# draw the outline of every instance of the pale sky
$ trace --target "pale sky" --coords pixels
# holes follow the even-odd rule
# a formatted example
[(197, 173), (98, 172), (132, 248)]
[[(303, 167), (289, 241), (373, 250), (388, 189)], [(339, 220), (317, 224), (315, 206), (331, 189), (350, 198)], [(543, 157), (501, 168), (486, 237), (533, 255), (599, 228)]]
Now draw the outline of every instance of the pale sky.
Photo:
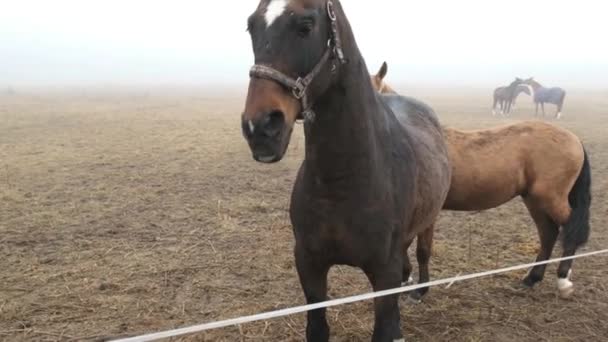
[[(247, 17), (257, 6), (258, 0), (180, 0), (170, 1), (116, 0), (0, 0), (0, 86), (15, 85), (177, 84), (192, 85), (221, 83), (226, 84), (247, 82), (248, 69), (253, 59), (249, 38), (245, 30)], [(375, 71), (383, 60), (389, 61), (389, 79), (395, 82), (477, 85), (506, 83), (516, 76), (524, 77), (533, 76), (549, 85), (597, 86), (608, 87), (608, 46), (605, 35), (608, 31), (608, 2), (597, 0), (512, 0), (508, 1), (478, 0), (443, 1), (363, 0), (342, 0), (369, 68)]]

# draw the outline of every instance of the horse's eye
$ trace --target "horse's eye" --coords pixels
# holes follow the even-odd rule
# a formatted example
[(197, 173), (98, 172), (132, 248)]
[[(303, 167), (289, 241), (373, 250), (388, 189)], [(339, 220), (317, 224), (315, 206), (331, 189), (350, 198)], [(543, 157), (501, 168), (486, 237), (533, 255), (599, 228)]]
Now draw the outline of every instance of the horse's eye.
[(297, 31), (298, 36), (304, 38), (310, 35), (313, 29), (314, 24), (312, 20), (305, 20), (298, 24)]

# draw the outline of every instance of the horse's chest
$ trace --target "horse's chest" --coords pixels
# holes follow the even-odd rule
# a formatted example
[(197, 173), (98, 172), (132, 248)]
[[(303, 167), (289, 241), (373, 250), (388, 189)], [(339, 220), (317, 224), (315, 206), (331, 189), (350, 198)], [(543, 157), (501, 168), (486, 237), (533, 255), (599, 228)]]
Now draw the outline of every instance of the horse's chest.
[(304, 208), (300, 207), (292, 211), (292, 221), (296, 238), (298, 244), (309, 252), (317, 256), (322, 255), (336, 263), (357, 266), (364, 264), (368, 260), (389, 252), (394, 241), (395, 233), (402, 225), (402, 217), (396, 216), (393, 210), (392, 201), (373, 200), (356, 205), (351, 201), (335, 202), (321, 198), (309, 200)]

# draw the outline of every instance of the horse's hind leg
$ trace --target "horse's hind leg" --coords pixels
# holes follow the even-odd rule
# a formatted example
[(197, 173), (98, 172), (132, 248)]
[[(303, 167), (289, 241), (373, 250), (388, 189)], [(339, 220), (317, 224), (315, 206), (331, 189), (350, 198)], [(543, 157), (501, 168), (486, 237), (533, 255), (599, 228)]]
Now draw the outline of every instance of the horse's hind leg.
[(561, 118), (562, 110), (564, 101), (564, 97), (562, 97), (557, 107), (557, 109), (556, 118), (559, 119)]
[[(576, 229), (580, 224), (587, 225), (588, 232), (588, 216), (582, 214), (578, 215), (583, 217), (583, 221), (577, 220), (572, 221), (572, 215), (576, 214), (576, 210), (588, 210), (588, 207), (584, 208), (580, 205), (573, 210), (569, 202), (569, 197), (568, 193), (563, 193), (555, 192), (555, 187), (553, 192), (544, 192), (544, 196), (540, 197), (543, 200), (536, 203), (542, 205), (544, 211), (551, 217), (553, 222), (562, 226), (562, 234), (567, 234), (568, 230)], [(561, 297), (565, 298), (570, 296), (574, 290), (573, 284), (570, 279), (571, 272), (572, 260), (561, 261), (558, 267), (558, 280), (557, 285)], [(575, 237), (572, 239), (564, 238), (563, 243), (563, 257), (568, 257), (574, 255), (580, 242)], [(544, 189), (551, 189), (548, 186)]]
[[(296, 266), (302, 287), (304, 291), (307, 303), (310, 304), (321, 302), (327, 300), (327, 275), (329, 270), (329, 266), (324, 264), (320, 264), (314, 261), (314, 258), (301, 249), (296, 246), (295, 255)], [(319, 341), (324, 342), (329, 341), (329, 327), (326, 318), (326, 309), (319, 309), (307, 312), (307, 324), (306, 335), (308, 341)]]
[[(430, 280), (429, 271), (429, 263), (432, 251), (432, 245), (434, 230), (434, 226), (431, 226), (423, 232), (418, 235), (417, 242), (417, 247), (416, 254), (419, 267), (419, 278), (418, 283), (425, 283)], [(410, 297), (415, 300), (418, 301), (427, 293), (429, 289), (428, 287), (424, 287), (416, 290), (410, 293)]]
[[(560, 295), (563, 298), (568, 298), (574, 292), (574, 288), (573, 284), (571, 280), (571, 269), (573, 260), (568, 260), (560, 262), (557, 270), (558, 278), (557, 284)], [(562, 257), (569, 257), (574, 255), (576, 251), (576, 246), (568, 244), (563, 247), (563, 253)]]
[[(398, 295), (392, 295), (374, 299), (374, 303), (375, 321), (372, 342), (397, 341), (403, 341), (403, 337), (400, 327), (400, 315), (398, 299)], [(372, 285), (375, 292), (399, 287), (402, 277), (402, 267), (401, 263), (402, 259), (401, 255), (395, 255), (390, 262), (382, 266), (376, 265), (373, 267), (364, 269), (365, 272)], [(317, 341), (312, 338), (307, 341)]]
[[(559, 225), (553, 221), (550, 216), (546, 214), (536, 202), (533, 198), (525, 198), (524, 201), (537, 227), (540, 240), (540, 251), (535, 261), (544, 261), (550, 258), (559, 233)], [(543, 279), (547, 265), (540, 265), (532, 268), (525, 278), (523, 280), (523, 284), (528, 287), (532, 287)]]

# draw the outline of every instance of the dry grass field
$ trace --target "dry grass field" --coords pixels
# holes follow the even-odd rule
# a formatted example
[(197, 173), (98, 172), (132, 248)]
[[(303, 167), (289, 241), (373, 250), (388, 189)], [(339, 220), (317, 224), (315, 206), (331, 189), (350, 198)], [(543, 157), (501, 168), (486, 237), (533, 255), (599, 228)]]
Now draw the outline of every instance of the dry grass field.
[[(270, 166), (254, 163), (240, 131), (240, 111), (244, 102), (242, 93), (211, 95), (203, 89), (169, 93), (143, 91), (26, 93), (0, 94), (0, 341), (92, 341), (168, 329), (303, 304), (304, 300), (296, 274), (292, 253), (293, 239), (287, 211), (290, 192), (303, 152), (302, 129), (297, 129), (285, 161)], [(604, 341), (608, 340), (608, 277), (606, 256), (575, 261), (573, 275), (576, 291), (569, 301), (557, 298), (555, 265), (550, 266), (544, 283), (531, 291), (518, 286), (524, 271), (431, 289), (423, 304), (409, 305), (402, 299), (402, 327), (408, 341)], [(519, 199), (499, 208), (481, 213), (443, 213), (437, 228), (430, 276), (435, 279), (533, 261), (538, 245), (537, 231)], [(608, 92), (572, 91), (567, 97), (563, 120), (556, 123), (573, 131), (584, 140), (592, 161), (593, 177), (592, 237), (584, 252), (608, 247)], [(530, 99), (523, 96), (510, 119), (495, 118), (490, 115), (490, 91), (418, 90), (403, 87), (398, 90), (426, 101), (436, 110), (445, 125), (463, 128), (481, 128), (533, 117)], [(182, 341), (303, 341), (304, 314), (176, 339)], [(371, 301), (329, 309), (332, 341), (369, 341), (374, 319)], [(335, 298), (370, 291), (370, 286), (360, 270), (337, 266), (330, 274), (330, 297)]]

